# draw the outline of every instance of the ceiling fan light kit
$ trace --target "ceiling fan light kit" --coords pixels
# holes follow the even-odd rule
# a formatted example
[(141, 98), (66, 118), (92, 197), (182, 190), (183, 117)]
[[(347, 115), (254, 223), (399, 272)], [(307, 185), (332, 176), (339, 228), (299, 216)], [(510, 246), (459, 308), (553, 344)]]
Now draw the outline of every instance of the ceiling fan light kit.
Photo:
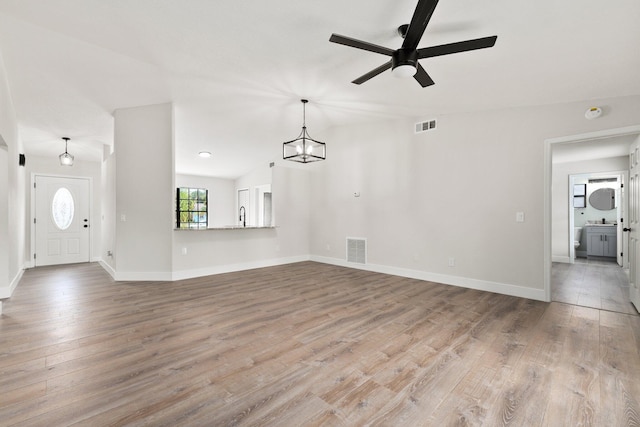
[(403, 49), (399, 49), (393, 52), (391, 60), (392, 68), (392, 75), (399, 78), (404, 78), (413, 77), (417, 72), (418, 61), (417, 58), (417, 51), (413, 50), (413, 51)]
[(293, 140), (283, 143), (283, 159), (303, 163), (307, 163), (325, 160), (326, 158), (326, 144), (322, 142), (312, 139), (307, 132), (306, 123), (306, 111), (305, 107), (309, 100), (301, 99), (303, 106), (303, 123), (301, 133)]
[(402, 47), (396, 50), (333, 33), (329, 40), (331, 42), (391, 57), (389, 61), (352, 81), (355, 84), (361, 84), (391, 68), (394, 76), (405, 78), (413, 76), (416, 81), (423, 87), (432, 86), (434, 82), (417, 60), (433, 57), (468, 51), (492, 47), (497, 40), (497, 36), (492, 36), (452, 43), (417, 49), (419, 44), (439, 0), (419, 0), (410, 23), (399, 26), (397, 31), (404, 39)]

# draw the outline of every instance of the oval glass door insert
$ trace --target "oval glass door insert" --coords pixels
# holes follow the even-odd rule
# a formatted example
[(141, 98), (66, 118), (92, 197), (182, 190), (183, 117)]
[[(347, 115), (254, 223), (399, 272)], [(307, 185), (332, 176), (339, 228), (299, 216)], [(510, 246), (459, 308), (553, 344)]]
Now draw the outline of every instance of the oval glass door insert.
[(66, 230), (72, 223), (74, 216), (74, 201), (71, 192), (66, 188), (63, 187), (57, 190), (52, 200), (52, 214), (55, 225), (61, 230)]

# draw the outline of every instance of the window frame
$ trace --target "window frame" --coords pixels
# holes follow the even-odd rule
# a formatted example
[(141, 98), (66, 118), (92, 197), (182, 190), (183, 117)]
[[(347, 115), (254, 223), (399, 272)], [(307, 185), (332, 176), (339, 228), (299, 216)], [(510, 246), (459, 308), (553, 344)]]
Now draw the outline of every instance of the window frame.
[[(208, 212), (209, 208), (208, 199), (208, 189), (204, 188), (186, 187), (176, 187), (176, 229), (204, 229), (208, 228)], [(187, 209), (182, 209), (182, 202), (187, 202)], [(183, 190), (186, 191), (187, 198), (186, 199), (181, 196)], [(204, 201), (201, 197), (202, 192), (204, 192)], [(195, 191), (196, 197), (192, 197), (193, 191)], [(186, 220), (183, 219), (183, 214), (186, 214)]]

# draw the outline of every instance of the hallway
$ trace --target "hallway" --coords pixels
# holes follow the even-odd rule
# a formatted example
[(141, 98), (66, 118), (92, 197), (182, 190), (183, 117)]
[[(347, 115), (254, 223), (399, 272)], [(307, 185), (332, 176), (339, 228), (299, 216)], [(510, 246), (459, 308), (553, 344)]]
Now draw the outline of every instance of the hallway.
[(559, 263), (553, 263), (551, 278), (551, 300), (553, 301), (627, 314), (638, 314), (629, 300), (629, 286), (628, 277), (624, 270), (614, 261), (590, 260), (577, 258), (575, 264)]

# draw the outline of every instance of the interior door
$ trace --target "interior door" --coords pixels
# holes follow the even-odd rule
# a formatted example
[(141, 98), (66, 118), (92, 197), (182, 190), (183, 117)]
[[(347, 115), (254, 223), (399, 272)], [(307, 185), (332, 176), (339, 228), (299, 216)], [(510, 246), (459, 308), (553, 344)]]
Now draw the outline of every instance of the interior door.
[(628, 194), (629, 202), (629, 221), (624, 231), (629, 233), (629, 263), (630, 299), (638, 311), (640, 308), (640, 298), (638, 266), (640, 266), (640, 185), (640, 167), (639, 163), (640, 147), (640, 141), (636, 140), (631, 146), (630, 151), (630, 165), (629, 188)]
[(35, 180), (35, 216), (34, 220), (35, 240), (34, 262), (36, 266), (86, 262), (90, 260), (89, 243), (90, 239), (89, 192), (89, 180), (85, 178), (71, 178), (44, 176), (36, 175)]

